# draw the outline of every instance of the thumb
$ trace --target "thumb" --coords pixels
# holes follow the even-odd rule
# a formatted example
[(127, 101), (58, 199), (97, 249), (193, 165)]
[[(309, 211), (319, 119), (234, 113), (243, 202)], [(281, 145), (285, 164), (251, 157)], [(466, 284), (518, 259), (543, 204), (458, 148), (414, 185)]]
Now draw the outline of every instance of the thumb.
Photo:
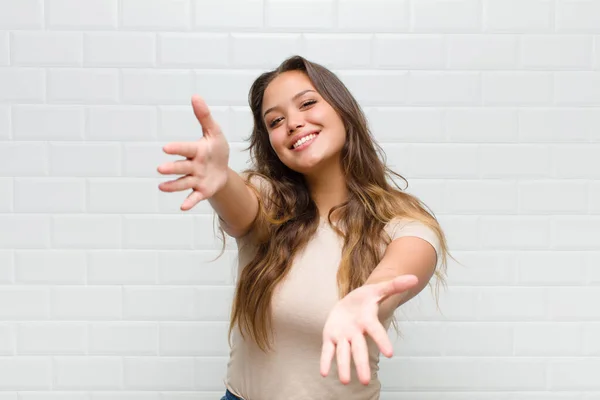
[(207, 105), (203, 98), (197, 95), (193, 95), (191, 101), (194, 114), (200, 124), (201, 124), (204, 137), (205, 136), (213, 136), (220, 133), (220, 127), (213, 118)]
[(378, 289), (379, 295), (383, 298), (388, 297), (392, 295), (401, 293), (415, 286), (418, 282), (418, 278), (414, 275), (401, 275), (385, 282), (380, 283)]

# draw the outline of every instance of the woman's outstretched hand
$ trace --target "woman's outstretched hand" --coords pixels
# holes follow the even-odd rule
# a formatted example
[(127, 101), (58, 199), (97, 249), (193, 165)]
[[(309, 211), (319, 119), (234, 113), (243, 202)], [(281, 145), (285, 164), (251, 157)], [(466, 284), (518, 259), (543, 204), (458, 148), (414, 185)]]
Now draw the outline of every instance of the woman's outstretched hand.
[(327, 376), (330, 370), (333, 357), (337, 356), (338, 373), (340, 381), (345, 384), (349, 383), (351, 378), (351, 357), (353, 358), (357, 373), (360, 382), (366, 385), (370, 382), (371, 375), (369, 363), (369, 354), (365, 335), (369, 335), (378, 346), (382, 354), (390, 358), (393, 354), (393, 347), (386, 331), (378, 318), (379, 304), (389, 296), (401, 293), (415, 286), (419, 282), (415, 275), (403, 275), (391, 280), (379, 283), (364, 285), (354, 290), (337, 302), (328, 317), (323, 330), (323, 343), (320, 366), (321, 376)]
[(208, 199), (226, 184), (228, 175), (229, 151), (229, 145), (219, 126), (213, 119), (209, 109), (204, 100), (198, 96), (192, 96), (192, 103), (193, 111), (202, 128), (203, 135), (198, 141), (170, 143), (163, 147), (163, 151), (168, 154), (179, 155), (186, 159), (161, 164), (157, 169), (159, 173), (166, 175), (174, 174), (182, 176), (175, 180), (161, 183), (158, 188), (166, 193), (191, 189), (192, 191), (181, 206), (181, 210), (186, 211), (192, 208), (202, 200)]

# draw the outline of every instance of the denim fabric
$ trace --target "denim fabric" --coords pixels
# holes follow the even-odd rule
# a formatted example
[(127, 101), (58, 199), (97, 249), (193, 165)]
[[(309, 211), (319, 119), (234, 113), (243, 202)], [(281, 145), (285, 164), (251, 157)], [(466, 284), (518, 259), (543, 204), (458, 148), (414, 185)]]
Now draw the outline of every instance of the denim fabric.
[(237, 396), (236, 396), (228, 390), (226, 390), (226, 394), (219, 400), (240, 400), (242, 399)]

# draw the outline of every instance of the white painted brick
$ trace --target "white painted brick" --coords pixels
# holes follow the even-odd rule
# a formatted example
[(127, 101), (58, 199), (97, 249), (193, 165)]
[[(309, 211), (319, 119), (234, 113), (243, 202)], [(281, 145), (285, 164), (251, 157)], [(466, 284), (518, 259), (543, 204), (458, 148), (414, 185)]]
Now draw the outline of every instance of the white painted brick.
[(24, 392), (20, 394), (21, 400), (88, 400), (88, 395), (84, 392), (67, 392), (54, 391), (50, 392)]
[(569, 356), (581, 354), (582, 342), (582, 328), (580, 323), (534, 322), (536, 323), (523, 323), (515, 325), (514, 329), (515, 333), (515, 356), (540, 356), (544, 357), (561, 356)]
[(548, 366), (548, 380), (550, 383), (549, 388), (556, 391), (567, 390), (579, 391), (583, 390), (598, 391), (600, 388), (597, 371), (600, 370), (600, 360), (596, 358), (576, 358), (571, 357), (564, 359), (554, 359), (549, 361)]
[(594, 56), (594, 66), (596, 69), (600, 69), (600, 36), (595, 36), (594, 39), (594, 48), (593, 52)]
[(507, 324), (501, 323), (491, 323), (468, 322), (464, 323), (450, 323), (442, 329), (443, 335), (439, 340), (441, 342), (443, 354), (449, 356), (495, 356), (504, 357), (512, 355), (513, 345), (513, 328)]
[(15, 252), (15, 272), (16, 282), (20, 284), (85, 284), (86, 275), (85, 277), (86, 264), (85, 254), (83, 251), (45, 250), (21, 250)]
[[(176, 392), (165, 392), (161, 394), (160, 392), (137, 392), (133, 391), (123, 392), (115, 392), (108, 391), (104, 392), (90, 392), (90, 400), (165, 400), (170, 393), (178, 393)], [(181, 396), (190, 396), (189, 392), (185, 394), (181, 394)]]
[(122, 359), (117, 357), (54, 357), (55, 369), (55, 382), (54, 389), (65, 390), (79, 390), (92, 389), (96, 390), (117, 389), (122, 388), (124, 368)]
[(215, 259), (220, 252), (220, 248), (219, 251), (160, 251), (158, 254), (158, 279), (161, 284), (178, 285), (229, 285), (233, 284), (237, 269), (237, 252), (231, 251), (225, 251), (216, 261)]
[[(45, 320), (49, 315), (49, 294), (47, 288), (41, 287), (5, 286), (0, 289), (0, 319), (4, 321), (11, 320), (23, 320), (32, 319)], [(2, 380), (6, 375), (0, 372), (0, 387), (3, 387)]]
[(514, 287), (507, 288), (501, 287), (489, 287), (481, 291), (476, 306), (476, 320), (481, 321), (534, 321), (545, 320), (547, 313), (547, 304), (548, 298), (552, 295), (547, 294), (544, 288), (538, 288), (524, 287), (520, 288)]
[[(409, 34), (375, 34), (373, 48), (374, 58), (373, 63), (378, 67), (388, 68), (417, 69), (443, 69), (446, 63), (445, 46), (445, 39), (442, 35), (432, 34), (423, 34), (419, 35)], [(366, 61), (368, 61), (369, 47), (362, 51), (366, 54)], [(320, 51), (325, 52), (326, 48)], [(348, 53), (353, 54), (349, 50)]]
[(509, 252), (487, 250), (483, 252), (472, 251), (466, 252), (458, 252), (451, 250), (454, 255), (460, 264), (450, 258), (448, 261), (448, 285), (485, 286), (504, 285), (509, 286), (515, 284), (517, 272), (517, 259), (516, 255)]
[(517, 249), (524, 250), (545, 249), (549, 247), (551, 243), (551, 236), (550, 229), (551, 223), (550, 218), (541, 216), (484, 216), (480, 218), (480, 225), (479, 230), (481, 245), (486, 249)]
[[(222, 244), (219, 239), (217, 228), (217, 223), (214, 211), (209, 215), (194, 215), (194, 249), (202, 249), (209, 250), (217, 248), (221, 250)], [(234, 240), (229, 240), (227, 247), (230, 248), (235, 248)]]
[(0, 215), (0, 248), (11, 248), (15, 249), (20, 248), (24, 249), (29, 248), (45, 248), (49, 247), (51, 234), (50, 230), (51, 218), (47, 215), (14, 215), (8, 214), (6, 215)]
[[(434, 390), (443, 392), (461, 390), (467, 391), (480, 390), (490, 391), (495, 390), (508, 390), (512, 391), (521, 390), (545, 390), (545, 364), (543, 360), (523, 358), (505, 358), (499, 359), (491, 357), (472, 358), (466, 357), (459, 357), (399, 358), (389, 360), (383, 358), (380, 362), (381, 368), (379, 372), (381, 379), (387, 382), (386, 389), (391, 390)], [(400, 375), (403, 379), (397, 379)], [(436, 379), (432, 380), (433, 375)]]
[(583, 334), (582, 344), (583, 348), (583, 355), (592, 356), (600, 356), (600, 341), (598, 341), (598, 337), (600, 337), (600, 324), (596, 322), (586, 322), (582, 324)]
[(598, 179), (600, 176), (600, 159), (596, 158), (600, 149), (600, 144), (566, 144), (558, 146), (551, 147), (552, 167), (553, 177), (560, 179), (579, 178)]
[(10, 139), (11, 135), (11, 109), (8, 105), (4, 106), (0, 105), (0, 140), (4, 141), (5, 140)]
[[(184, 106), (162, 106), (158, 107), (158, 138), (162, 141), (194, 141), (199, 140), (202, 136), (202, 127), (193, 112), (191, 105)], [(209, 105), (209, 109), (213, 118), (220, 127), (229, 142), (242, 141), (238, 129), (234, 128), (235, 117), (229, 107)], [(251, 129), (252, 121), (244, 120), (246, 128)], [(251, 115), (249, 111), (246, 113)]]
[(483, 0), (484, 19), (483, 17), (484, 31), (489, 32), (516, 32), (520, 33), (541, 32), (549, 32), (553, 29), (554, 21), (554, 0)]
[(0, 388), (3, 390), (51, 390), (53, 382), (52, 369), (52, 360), (48, 357), (2, 357), (0, 360)]
[(600, 72), (584, 71), (565, 71), (565, 72), (555, 72), (555, 101), (560, 105), (600, 105)]
[(53, 319), (74, 320), (122, 319), (123, 311), (123, 304), (121, 287), (106, 287), (82, 286), (80, 287), (58, 287), (51, 289), (51, 314)]
[(429, 357), (442, 356), (446, 342), (445, 335), (445, 331), (448, 327), (448, 323), (435, 322), (399, 321), (399, 328), (401, 336), (400, 338), (393, 327), (388, 330), (388, 334), (394, 350), (394, 356), (399, 357)]
[(559, 142), (564, 143), (583, 142), (587, 142), (600, 132), (600, 110), (597, 108), (584, 108), (567, 107), (563, 108), (523, 108), (518, 111), (519, 117), (519, 142)]
[(140, 250), (93, 250), (88, 252), (88, 272), (87, 270), (88, 283), (93, 284), (152, 284), (156, 282), (158, 262), (156, 253), (152, 251)]
[(444, 117), (445, 134), (448, 140), (454, 143), (458, 142), (461, 143), (512, 143), (517, 142), (518, 126), (517, 110), (509, 108), (502, 108), (486, 107), (484, 108), (450, 108), (445, 110)]
[(166, 216), (162, 215), (146, 216), (139, 216), (129, 215), (124, 217), (123, 222), (123, 245), (125, 248), (146, 249), (168, 248), (173, 249), (191, 249), (193, 242), (193, 234), (194, 220), (188, 216)]
[(8, 66), (10, 63), (10, 54), (9, 33), (7, 32), (0, 32), (0, 66)]
[(600, 295), (596, 287), (554, 287), (548, 289), (548, 308), (551, 319), (555, 321), (597, 321), (600, 313), (597, 306)]
[[(479, 74), (470, 72), (452, 72), (430, 71), (416, 71), (410, 73), (408, 77), (408, 100), (410, 104), (419, 105), (447, 105), (451, 106), (468, 105), (478, 105), (481, 100), (481, 83)], [(390, 91), (388, 86), (387, 92), (395, 93), (397, 89)]]
[[(371, 65), (372, 41), (372, 35), (362, 34), (305, 34), (304, 37), (306, 49), (306, 57), (329, 68), (366, 68)], [(289, 52), (293, 52), (296, 47), (286, 46)]]
[(131, 320), (149, 320), (153, 321), (184, 320), (191, 320), (195, 318), (196, 298), (194, 289), (189, 287), (124, 287), (124, 318)]
[(162, 146), (155, 143), (125, 143), (123, 146), (123, 169), (125, 177), (136, 178), (161, 178), (163, 181), (165, 177), (157, 171), (157, 167), (165, 162), (174, 161), (182, 157), (167, 154), (162, 151)]
[(58, 32), (43, 31), (39, 32), (16, 32), (12, 34), (11, 51), (11, 60), (13, 65), (20, 66), (76, 66), (81, 65), (83, 56), (83, 39), (81, 33), (67, 32)]
[(124, 360), (124, 367), (125, 371), (124, 380), (124, 388), (127, 390), (137, 389), (148, 390), (173, 390), (177, 391), (190, 390), (194, 389), (194, 359), (190, 357), (129, 357)]
[(518, 195), (516, 182), (504, 181), (492, 181), (483, 182), (475, 180), (468, 180), (464, 181), (455, 180), (446, 184), (444, 196), (445, 204), (445, 212), (460, 214), (515, 214), (518, 209)]
[[(479, 175), (484, 178), (544, 178), (550, 176), (551, 161), (555, 162), (551, 157), (550, 147), (540, 145), (514, 144), (484, 144), (479, 147)], [(510, 159), (510, 163), (506, 162)]]
[(600, 3), (593, 0), (556, 0), (556, 30), (559, 32), (589, 32), (600, 33)]
[(351, 0), (339, 0), (337, 8), (338, 28), (345, 31), (365, 31), (369, 32), (378, 31), (387, 31), (391, 32), (408, 31), (409, 27), (409, 0), (375, 0), (371, 1)]
[(45, 178), (15, 178), (14, 185), (14, 208), (15, 212), (33, 213), (44, 212), (51, 213), (72, 212), (76, 213), (83, 212), (85, 208), (85, 182), (82, 180), (77, 180), (66, 178)]
[(306, 31), (325, 29), (331, 29), (334, 25), (335, 18), (334, 9), (335, 5), (333, 0), (308, 0), (304, 1), (294, 0), (266, 0), (264, 6), (266, 8), (265, 15), (265, 24), (267, 28), (290, 29)]
[(596, 216), (588, 216), (586, 214), (573, 216), (555, 216), (552, 221), (551, 227), (552, 247), (556, 249), (581, 250), (594, 250), (598, 248), (598, 238), (600, 234), (600, 218)]
[(131, 323), (120, 322), (118, 323), (95, 323), (89, 326), (89, 338), (90, 343), (89, 352), (93, 355), (157, 355), (159, 335), (159, 329), (157, 324), (153, 323)]
[(94, 67), (150, 67), (155, 65), (156, 61), (156, 35), (150, 33), (140, 32), (103, 32), (99, 33), (91, 32), (86, 32), (83, 37), (84, 39), (84, 65)]
[(53, 247), (62, 248), (119, 248), (121, 245), (121, 218), (117, 215), (57, 215), (53, 217), (52, 232), (52, 241)]
[[(371, 70), (357, 71), (334, 71), (356, 99), (362, 106), (381, 105), (396, 105), (405, 103), (408, 97), (407, 93), (408, 83), (408, 73), (403, 71), (387, 71), (383, 70), (375, 71)], [(395, 90), (390, 90), (391, 86)]]
[(192, 355), (197, 356), (229, 356), (229, 347), (227, 339), (228, 326), (228, 322), (185, 322), (161, 323), (160, 330), (160, 354), (163, 356), (188, 356)]
[(263, 6), (264, 0), (224, 0), (220, 1), (206, 0), (192, 0), (194, 15), (194, 28), (203, 29), (211, 28), (220, 30), (229, 28), (234, 30), (260, 28), (263, 26)]
[[(220, 105), (242, 105), (246, 106), (248, 103), (248, 93), (253, 82), (257, 77), (259, 73), (243, 70), (203, 70), (195, 72), (195, 88), (194, 93), (198, 94), (203, 97), (209, 107)], [(189, 104), (189, 96), (183, 104)]]
[(32, 68), (2, 68), (0, 71), (0, 86), (2, 89), (0, 92), (0, 102), (4, 102), (8, 101), (12, 102), (37, 103), (44, 101), (46, 91), (45, 86), (45, 73), (42, 69)]
[(224, 386), (223, 381), (226, 375), (227, 367), (227, 357), (199, 357), (194, 359), (194, 363), (195, 375), (194, 375), (196, 387), (202, 387), (214, 391), (223, 390)]
[(553, 77), (551, 73), (547, 72), (510, 72), (503, 71), (499, 72), (482, 72), (482, 91), (484, 104), (489, 105), (519, 105), (523, 106), (528, 105), (540, 105), (551, 104), (553, 91)]
[(93, 178), (89, 180), (88, 199), (88, 211), (94, 213), (154, 213), (158, 211), (158, 194), (160, 193), (155, 182), (144, 179), (133, 179), (125, 178), (119, 179), (109, 178), (105, 179), (101, 178)]
[(595, 213), (600, 213), (600, 182), (596, 182), (592, 181), (591, 183), (590, 181), (590, 189), (589, 200), (590, 212)]
[(28, 322), (17, 325), (18, 343), (17, 353), (21, 355), (41, 355), (45, 354), (49, 355), (68, 354), (85, 354), (87, 347), (87, 327), (84, 323), (44, 322), (37, 323), (32, 322)]
[[(441, 180), (424, 178), (426, 179), (412, 179), (409, 183), (408, 187), (406, 191), (411, 194), (416, 196), (431, 207), (435, 207), (436, 210), (443, 210), (444, 206), (443, 202), (444, 186), (444, 182)], [(401, 188), (405, 188), (404, 182), (399, 182), (398, 177), (395, 182), (399, 183)]]
[(441, 321), (445, 322), (454, 321), (471, 321), (475, 319), (476, 304), (479, 294), (476, 289), (468, 287), (449, 287), (440, 291), (439, 298), (439, 309), (435, 300), (428, 290), (420, 293), (395, 313), (400, 320), (412, 321)]
[(60, 103), (92, 104), (103, 103), (116, 103), (119, 98), (119, 80), (117, 71), (109, 69), (75, 69), (65, 68), (63, 69), (53, 69), (48, 71), (48, 78), (47, 95), (49, 102)]
[(12, 324), (0, 323), (0, 355), (5, 356), (10, 355), (14, 355), (15, 351), (16, 343), (16, 338), (13, 326)]
[[(107, 29), (116, 29), (118, 21), (118, 0), (92, 0), (86, 1), (86, 5), (82, 8), (78, 0), (46, 0), (46, 4), (47, 26), (52, 29), (94, 30)], [(72, 12), (77, 9), (76, 13)]]
[(154, 105), (171, 104), (189, 104), (193, 91), (193, 75), (188, 71), (162, 70), (142, 70), (132, 69), (132, 70), (122, 70), (122, 84), (121, 88), (122, 94), (122, 99), (125, 104), (150, 104)]
[(13, 252), (10, 250), (0, 250), (0, 283), (5, 284), (9, 284), (14, 282), (14, 261)]
[(17, 396), (18, 396), (17, 392), (13, 392), (15, 393), (6, 393), (0, 394), (0, 400), (19, 400)]
[(370, 127), (377, 141), (384, 146), (389, 143), (438, 143), (444, 141), (443, 129), (444, 123), (442, 110), (434, 108), (424, 107), (381, 107), (373, 110), (369, 118)]
[[(586, 261), (583, 253), (566, 251), (563, 252), (551, 251), (546, 252), (525, 252), (519, 253), (517, 258), (518, 272), (518, 280), (520, 284), (527, 285), (541, 285), (545, 286), (558, 285), (581, 285), (586, 283)], [(565, 268), (566, 264), (570, 267)]]
[(6, 212), (7, 213), (13, 211), (14, 207), (13, 205), (14, 201), (13, 179), (9, 178), (0, 178), (0, 212), (2, 213)]
[(80, 106), (30, 105), (16, 105), (12, 107), (12, 120), (13, 138), (20, 141), (29, 140), (51, 141), (78, 140), (82, 139), (85, 123), (84, 109)]
[(454, 249), (454, 251), (478, 249), (480, 241), (478, 229), (478, 216), (471, 216), (461, 215), (457, 216), (447, 215), (438, 215), (438, 219), (444, 228), (450, 248)]
[(220, 68), (227, 67), (229, 63), (229, 36), (226, 34), (214, 34), (210, 33), (202, 34), (193, 34), (165, 33), (158, 36), (158, 66), (163, 67)]
[(121, 152), (119, 144), (113, 143), (52, 143), (50, 146), (50, 174), (54, 176), (83, 177), (112, 176), (116, 176), (120, 175), (121, 167)]
[(234, 289), (232, 286), (202, 286), (195, 289), (195, 296), (194, 300), (195, 308), (195, 319), (205, 321), (229, 321), (230, 313), (230, 305), (232, 304)]
[(409, 157), (411, 177), (416, 178), (449, 177), (456, 178), (475, 178), (478, 174), (478, 150), (476, 146), (468, 145), (452, 145), (449, 149), (446, 145), (436, 144), (415, 144), (410, 146), (410, 150), (406, 156)]
[(43, 27), (43, 16), (44, 12), (43, 0), (24, 0), (16, 2), (6, 1), (0, 2), (0, 26), (3, 29), (38, 29)]
[(126, 29), (153, 30), (185, 30), (189, 29), (191, 20), (189, 0), (121, 0), (121, 17), (122, 27)]
[(88, 113), (86, 139), (100, 141), (104, 140), (119, 141), (135, 141), (142, 140), (151, 141), (157, 139), (157, 111), (155, 107), (145, 106), (98, 106), (89, 108)]
[(446, 38), (447, 42), (447, 67), (453, 69), (479, 69), (483, 70), (498, 69), (515, 69), (517, 66), (517, 37), (514, 35), (504, 34), (500, 35), (480, 34), (459, 34), (455, 35), (450, 35)]
[(555, 181), (520, 181), (518, 190), (519, 194), (519, 212), (527, 214), (576, 214), (586, 212), (588, 192), (585, 182)]
[(576, 35), (558, 35), (554, 36), (542, 35), (525, 35), (520, 38), (519, 57), (522, 67), (538, 69), (589, 69), (592, 65), (592, 54), (593, 38), (590, 36)]
[(481, 31), (481, 0), (415, 0), (411, 1), (412, 30), (415, 32), (430, 32), (434, 31), (439, 32), (477, 32)]

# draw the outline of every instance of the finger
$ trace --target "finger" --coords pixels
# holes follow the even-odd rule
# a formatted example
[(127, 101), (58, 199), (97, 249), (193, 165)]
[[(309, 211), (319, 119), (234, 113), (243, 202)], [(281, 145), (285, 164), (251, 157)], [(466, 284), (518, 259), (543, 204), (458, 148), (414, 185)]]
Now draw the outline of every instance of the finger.
[(380, 283), (378, 289), (379, 297), (384, 298), (396, 294), (403, 292), (415, 286), (418, 282), (418, 278), (414, 275), (402, 275), (390, 280)]
[(379, 321), (376, 319), (372, 322), (366, 325), (366, 331), (376, 344), (383, 355), (389, 358), (393, 355), (393, 348), (390, 340), (386, 331)]
[(195, 190), (186, 198), (181, 206), (181, 211), (185, 211), (189, 210), (199, 203), (200, 201), (204, 200), (204, 197), (200, 192)]
[(159, 190), (166, 192), (173, 192), (191, 189), (194, 187), (195, 178), (191, 176), (187, 175), (171, 181), (159, 183)]
[(350, 345), (348, 341), (343, 339), (338, 342), (336, 348), (337, 362), (338, 370), (338, 374), (340, 381), (344, 384), (350, 383), (351, 366)]
[(186, 159), (187, 160), (178, 160), (174, 162), (166, 163), (161, 165), (156, 169), (159, 173), (167, 175), (186, 175), (191, 174), (193, 169), (191, 161)]
[(204, 99), (197, 95), (192, 95), (192, 107), (195, 115), (197, 119), (201, 125), (204, 136), (208, 136), (220, 133), (220, 129), (216, 121), (212, 117), (212, 115)]
[(320, 364), (320, 372), (323, 377), (327, 376), (330, 370), (331, 366), (331, 362), (335, 353), (336, 348), (334, 343), (330, 340), (324, 340), (323, 344), (322, 349)]
[(163, 151), (168, 154), (175, 155), (180, 155), (189, 159), (193, 159), (196, 155), (198, 150), (198, 142), (175, 142), (173, 143), (169, 143), (163, 146)]
[(358, 334), (352, 338), (351, 346), (352, 354), (357, 373), (359, 380), (362, 384), (366, 385), (370, 382), (370, 377), (369, 354), (367, 345), (366, 340), (363, 334)]

